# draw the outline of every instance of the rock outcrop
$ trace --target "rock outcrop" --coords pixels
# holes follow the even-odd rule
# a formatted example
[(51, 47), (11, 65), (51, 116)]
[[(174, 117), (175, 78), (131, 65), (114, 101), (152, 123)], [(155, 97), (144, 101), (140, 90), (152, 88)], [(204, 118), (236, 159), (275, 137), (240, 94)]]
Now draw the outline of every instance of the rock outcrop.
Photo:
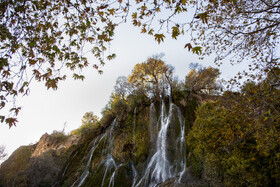
[(66, 136), (60, 133), (54, 133), (50, 135), (46, 133), (40, 138), (39, 142), (33, 145), (23, 146), (19, 148), (1, 165), (0, 172), (0, 186), (20, 186), (25, 187), (50, 186), (56, 181), (59, 176), (64, 164), (75, 149), (76, 146), (79, 142), (79, 136)]

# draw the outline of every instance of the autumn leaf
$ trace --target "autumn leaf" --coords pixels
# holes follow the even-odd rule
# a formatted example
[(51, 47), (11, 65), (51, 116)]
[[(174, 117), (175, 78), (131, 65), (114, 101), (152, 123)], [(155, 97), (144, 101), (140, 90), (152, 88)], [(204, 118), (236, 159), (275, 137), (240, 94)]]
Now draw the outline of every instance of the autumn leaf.
[(16, 123), (19, 121), (15, 118), (6, 118), (5, 122), (9, 125), (10, 129), (12, 126), (16, 126)]
[(145, 26), (143, 26), (141, 32), (142, 33), (146, 33), (147, 31)]
[(112, 55), (108, 55), (107, 58), (109, 60), (111, 60), (115, 58), (116, 56), (116, 54), (110, 54)]
[(9, 73), (11, 72), (6, 70), (2, 72), (2, 74), (3, 78), (8, 78), (11, 74)]
[(134, 12), (132, 15), (133, 20), (134, 19), (137, 19), (137, 12)]
[(153, 35), (154, 30), (152, 29), (150, 29), (148, 33), (149, 35)]
[(48, 88), (46, 89), (53, 88), (51, 89), (56, 90), (58, 88), (57, 85), (57, 80), (55, 79), (47, 79), (46, 84), (45, 82), (45, 86)]
[(9, 111), (12, 112), (13, 112), (14, 110), (16, 117), (21, 109), (21, 107), (17, 107), (19, 108), (13, 108)]
[(20, 93), (23, 93), (24, 92), (24, 88), (27, 87), (28, 87), (29, 83), (28, 82), (24, 82), (22, 85), (22, 86), (19, 90)]
[(6, 104), (4, 101), (1, 101), (0, 105), (0, 109), (4, 108)]
[(184, 48), (188, 48), (189, 52), (192, 48), (192, 45), (189, 43), (187, 43), (184, 47)]
[(3, 123), (5, 119), (5, 116), (0, 116), (0, 120), (2, 124)]
[(160, 44), (162, 42), (163, 42), (165, 37), (164, 34), (155, 34), (154, 36), (156, 41)]
[(199, 46), (192, 48), (192, 52), (198, 55), (201, 55), (202, 52), (202, 48)]
[(172, 38), (177, 39), (177, 35), (178, 37), (180, 35), (180, 31), (178, 27), (174, 26), (173, 28), (172, 26)]
[(82, 80), (82, 82), (85, 78), (85, 76), (83, 75), (79, 75), (75, 73), (73, 75), (74, 80)]
[(208, 15), (207, 12), (203, 12), (205, 13), (201, 13), (197, 15), (202, 21), (202, 23), (206, 23), (207, 25), (208, 21), (208, 18), (207, 20)]

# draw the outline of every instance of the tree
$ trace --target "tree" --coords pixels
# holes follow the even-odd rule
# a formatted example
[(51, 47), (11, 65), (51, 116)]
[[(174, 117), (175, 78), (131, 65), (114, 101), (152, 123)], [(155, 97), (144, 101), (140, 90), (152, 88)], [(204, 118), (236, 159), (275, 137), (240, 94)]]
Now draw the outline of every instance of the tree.
[[(29, 92), (29, 87), (31, 80), (43, 81), (47, 88), (57, 89), (58, 81), (65, 80), (66, 76), (61, 70), (67, 68), (73, 71), (73, 78), (83, 80), (84, 76), (80, 74), (82, 69), (91, 66), (100, 72), (99, 64), (88, 61), (88, 53), (91, 52), (99, 61), (101, 66), (105, 63), (103, 56), (107, 43), (111, 41), (113, 36), (115, 27), (119, 21), (116, 15), (120, 13), (124, 13), (124, 6), (119, 2), (117, 8), (114, 8), (115, 5), (94, 1), (74, 1), (70, 0), (60, 1), (44, 0), (40, 1), (26, 0), (4, 0), (0, 2), (0, 41), (1, 45), (0, 54), (0, 109), (3, 109), (7, 103), (10, 103), (20, 95), (27, 95)], [(11, 108), (9, 116), (0, 116), (1, 122), (6, 122), (10, 127), (16, 124), (17, 120), (15, 117), (21, 108), (15, 105)], [(86, 45), (90, 45), (95, 46), (89, 51), (83, 50)], [(115, 58), (115, 54), (108, 54), (107, 59)]]
[[(33, 79), (44, 82), (47, 88), (57, 89), (59, 81), (67, 79), (62, 70), (67, 68), (73, 71), (73, 78), (84, 80), (82, 69), (91, 66), (101, 72), (100, 65), (104, 65), (105, 59), (113, 59), (116, 54), (105, 53), (108, 44), (112, 39), (116, 27), (122, 22), (126, 22), (128, 17), (131, 16), (133, 25), (141, 28), (141, 33), (152, 35), (157, 42), (162, 43), (168, 34), (174, 39), (189, 32), (192, 36), (192, 41), (187, 41), (185, 47), (199, 55), (215, 52), (217, 56), (216, 60), (218, 64), (229, 55), (236, 56), (238, 63), (247, 57), (254, 60), (253, 69), (269, 70), (280, 65), (276, 52), (276, 48), (279, 43), (280, 16), (279, 8), (280, 4), (278, 0), (196, 0), (177, 0), (173, 1), (167, 0), (144, 1), (138, 0), (132, 2), (128, 0), (108, 1), (97, 0), (79, 1), (69, 0), (59, 1), (43, 0), (39, 1), (27, 0), (1, 0), (0, 5), (0, 41), (1, 45), (0, 52), (0, 109), (9, 108), (6, 104), (11, 103), (20, 95), (28, 95), (30, 83)], [(16, 116), (21, 108), (16, 105), (11, 107), (10, 114), (0, 116), (0, 120), (12, 126), (17, 122)], [(99, 61), (99, 63), (89, 61), (90, 57), (88, 52), (92, 53)], [(84, 47), (88, 44), (94, 47), (90, 51), (84, 51)], [(177, 18), (182, 18), (190, 17), (190, 20)]]
[(202, 92), (209, 93), (209, 94), (213, 93), (219, 89), (220, 89), (220, 85), (218, 85), (217, 80), (220, 74), (219, 69), (211, 67), (207, 67), (207, 68), (199, 66), (193, 66), (193, 68), (198, 68), (196, 69), (191, 69), (191, 70), (185, 78), (185, 84), (186, 88), (192, 91), (197, 93)]
[(85, 125), (90, 123), (93, 124), (97, 123), (99, 119), (98, 116), (94, 115), (94, 113), (92, 112), (86, 112), (82, 118), (82, 125)]
[(82, 124), (79, 128), (72, 131), (71, 130), (71, 135), (82, 135), (89, 132), (91, 130), (97, 127), (98, 125), (99, 120), (98, 116), (94, 115), (94, 113), (92, 112), (86, 112), (82, 118)]
[(147, 61), (142, 63), (136, 64), (133, 70), (131, 75), (129, 76), (128, 81), (133, 84), (137, 87), (143, 87), (148, 91), (146, 92), (151, 93), (155, 96), (157, 100), (160, 100), (161, 94), (162, 93), (163, 95), (166, 89), (166, 83), (171, 83), (174, 68), (170, 65), (166, 65), (161, 59), (161, 56), (155, 56), (152, 58), (148, 58)]
[(219, 62), (229, 55), (236, 54), (235, 59), (239, 62), (246, 58), (254, 61), (257, 69), (257, 65), (269, 63), (271, 62), (271, 55), (275, 53), (276, 48), (279, 43), (280, 23), (279, 8), (280, 4), (278, 0), (220, 0), (218, 1), (209, 1), (208, 5), (203, 5), (204, 1), (200, 1), (200, 4), (196, 11), (200, 20), (205, 20), (205, 24), (201, 24), (198, 20), (193, 22), (194, 28), (199, 29), (207, 30), (205, 32), (201, 30), (198, 35), (195, 41), (202, 44), (205, 48), (205, 52), (207, 53), (215, 51), (218, 55), (216, 59)]
[(270, 84), (269, 75), (268, 78), (258, 83), (251, 82), (245, 83), (240, 92), (225, 92), (220, 101), (206, 103), (200, 106), (196, 114), (197, 118), (188, 136), (188, 143), (191, 148), (196, 161), (196, 169), (214, 186), (218, 186), (217, 182), (225, 186), (279, 186), (280, 182), (279, 178), (280, 148), (280, 89)]
[(121, 99), (125, 99), (125, 97), (133, 93), (134, 89), (135, 89), (133, 85), (132, 84), (128, 82), (128, 78), (124, 76), (119, 76), (121, 77), (118, 77), (116, 81), (116, 86), (115, 84), (114, 89), (115, 95), (122, 97), (121, 98)]

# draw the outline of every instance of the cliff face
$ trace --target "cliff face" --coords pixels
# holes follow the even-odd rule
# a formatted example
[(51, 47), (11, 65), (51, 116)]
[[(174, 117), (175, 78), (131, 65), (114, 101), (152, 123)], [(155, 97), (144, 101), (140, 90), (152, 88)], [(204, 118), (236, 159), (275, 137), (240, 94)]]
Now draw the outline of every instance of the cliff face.
[(197, 103), (195, 99), (188, 100), (182, 99), (174, 103), (165, 102), (165, 103), (146, 104), (140, 105), (132, 109), (125, 111), (121, 111), (115, 116), (108, 118), (105, 123), (81, 136), (71, 136), (65, 137), (57, 135), (52, 135), (44, 134), (36, 145), (22, 146), (13, 153), (7, 161), (3, 163), (0, 169), (0, 186), (52, 186), (56, 187), (61, 186), (118, 186), (122, 187), (131, 186), (152, 186), (156, 185), (165, 186), (185, 186), (191, 184), (198, 183), (192, 178), (187, 165), (187, 152), (185, 136), (195, 118), (195, 110)]
[(170, 102), (138, 106), (126, 114), (121, 116), (116, 116), (116, 118), (110, 122), (106, 129), (92, 132), (91, 138), (84, 138), (83, 143), (66, 163), (63, 174), (59, 179), (54, 186), (117, 186), (121, 187), (140, 186), (153, 186), (157, 185), (164, 186), (184, 186), (199, 183), (192, 178), (190, 171), (187, 167), (187, 152), (185, 136), (194, 119), (194, 113), (197, 103), (195, 100), (184, 101), (180, 100), (175, 104)]
[(9, 159), (2, 164), (0, 170), (0, 185), (3, 186), (51, 186), (56, 180), (58, 176), (64, 166), (64, 164), (75, 148), (79, 141), (79, 136), (73, 136), (65, 137), (59, 134), (55, 134), (51, 135), (45, 133), (40, 139), (38, 143), (34, 145), (22, 146), (15, 151), (9, 158)]

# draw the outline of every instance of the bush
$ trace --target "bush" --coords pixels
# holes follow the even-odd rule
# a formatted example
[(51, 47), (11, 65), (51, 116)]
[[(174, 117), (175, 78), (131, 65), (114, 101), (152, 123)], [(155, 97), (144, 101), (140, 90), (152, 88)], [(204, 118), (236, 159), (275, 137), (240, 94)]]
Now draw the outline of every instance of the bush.
[(64, 131), (60, 131), (54, 130), (51, 135), (53, 137), (58, 141), (61, 142), (67, 139), (68, 137), (65, 133)]
[(87, 132), (99, 127), (99, 123), (87, 123), (83, 125), (82, 125), (77, 129), (73, 130), (71, 133), (71, 135), (81, 135), (87, 133)]

